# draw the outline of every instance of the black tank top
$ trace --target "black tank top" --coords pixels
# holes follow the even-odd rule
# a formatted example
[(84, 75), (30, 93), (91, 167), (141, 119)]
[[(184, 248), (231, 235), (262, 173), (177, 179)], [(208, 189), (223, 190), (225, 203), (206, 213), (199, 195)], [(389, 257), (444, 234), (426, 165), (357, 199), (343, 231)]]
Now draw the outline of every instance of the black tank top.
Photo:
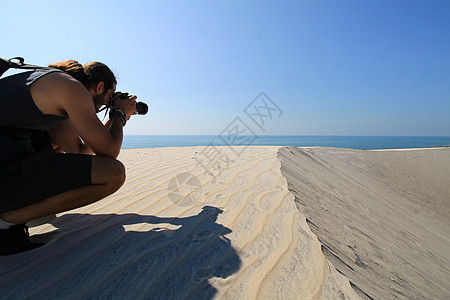
[(13, 75), (0, 79), (0, 163), (8, 161), (21, 156), (25, 153), (33, 152), (35, 150), (32, 143), (33, 135), (42, 133), (42, 132), (52, 128), (64, 121), (67, 117), (43, 114), (35, 104), (29, 90), (29, 86), (41, 77), (53, 72), (63, 72), (59, 70), (50, 68), (45, 68), (34, 71), (21, 73)]

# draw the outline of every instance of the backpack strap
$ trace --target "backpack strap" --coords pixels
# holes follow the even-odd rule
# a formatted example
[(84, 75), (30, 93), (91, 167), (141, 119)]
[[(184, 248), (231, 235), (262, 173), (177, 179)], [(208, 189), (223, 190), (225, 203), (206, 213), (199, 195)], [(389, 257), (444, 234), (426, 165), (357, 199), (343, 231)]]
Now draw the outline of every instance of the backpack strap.
[(5, 59), (0, 57), (0, 76), (10, 68), (23, 69), (41, 69), (45, 67), (40, 66), (25, 64), (24, 63), (24, 58), (20, 57), (14, 57), (8, 60)]
[(7, 71), (10, 67), (9, 61), (4, 59), (0, 57), (0, 75), (1, 77), (3, 73)]

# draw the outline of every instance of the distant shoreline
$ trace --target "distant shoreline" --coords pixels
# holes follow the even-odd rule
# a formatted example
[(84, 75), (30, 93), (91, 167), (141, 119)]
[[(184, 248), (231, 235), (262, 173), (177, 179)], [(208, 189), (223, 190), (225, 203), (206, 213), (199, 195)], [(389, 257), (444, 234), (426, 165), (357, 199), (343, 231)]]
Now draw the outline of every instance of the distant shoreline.
[(223, 134), (221, 135), (125, 135), (122, 149), (158, 148), (173, 147), (217, 146), (283, 146), (306, 147), (331, 147), (368, 150), (401, 149), (420, 148), (450, 147), (450, 136), (287, 136), (265, 135), (258, 136), (242, 135), (227, 135)]

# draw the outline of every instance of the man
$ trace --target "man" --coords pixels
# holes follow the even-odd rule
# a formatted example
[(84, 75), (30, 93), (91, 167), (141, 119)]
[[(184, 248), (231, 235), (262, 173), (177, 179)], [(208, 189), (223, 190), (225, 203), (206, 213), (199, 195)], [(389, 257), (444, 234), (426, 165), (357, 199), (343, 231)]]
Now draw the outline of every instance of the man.
[[(90, 63), (83, 66), (75, 61), (64, 61), (47, 68), (18, 74), (0, 79), (0, 255), (8, 255), (33, 249), (41, 245), (31, 243), (28, 234), (27, 222), (43, 217), (91, 204), (117, 191), (125, 182), (125, 169), (122, 163), (116, 160), (121, 148), (123, 136), (123, 127), (132, 114), (136, 114), (136, 95), (124, 100), (119, 99), (120, 93), (115, 93), (117, 83), (114, 75), (106, 65), (98, 62)], [(110, 119), (106, 126), (99, 120), (96, 114), (102, 106), (107, 105), (112, 96), (115, 104), (110, 110)]]

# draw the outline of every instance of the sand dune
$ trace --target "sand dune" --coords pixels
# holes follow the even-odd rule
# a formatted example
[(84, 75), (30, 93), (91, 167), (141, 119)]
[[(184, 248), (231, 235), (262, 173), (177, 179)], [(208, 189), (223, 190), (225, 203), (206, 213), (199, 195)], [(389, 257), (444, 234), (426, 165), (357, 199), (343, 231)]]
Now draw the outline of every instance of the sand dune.
[(298, 148), (290, 147), (281, 149), (278, 155), (282, 164), (282, 172), (288, 182), (289, 190), (293, 193), (298, 209), (306, 216), (308, 224), (323, 245), (322, 249), (326, 256), (340, 272), (349, 278), (354, 288), (362, 298), (383, 299), (450, 299), (450, 148), (372, 151), (331, 148)]
[[(124, 150), (120, 157), (127, 167), (127, 182), (118, 192), (92, 205), (58, 215), (51, 223), (31, 228), (33, 239), (47, 242), (45, 246), (29, 252), (0, 258), (0, 290), (2, 299), (213, 299), (357, 299), (356, 294), (345, 277), (336, 271), (321, 252), (321, 245), (306, 223), (306, 219), (295, 206), (294, 197), (288, 190), (287, 183), (281, 172), (277, 152), (280, 147), (217, 148), (195, 147), (191, 148), (172, 148)], [(213, 164), (209, 164), (208, 158), (220, 158)]]
[(447, 299), (449, 294), (450, 270), (450, 148), (397, 151), (368, 151), (333, 148), (257, 147), (194, 147), (124, 150), (119, 157), (127, 167), (127, 182), (118, 192), (92, 205), (60, 214), (49, 223), (31, 228), (33, 239), (46, 242), (45, 246), (29, 252), (0, 258), (0, 299), (301, 299)]

